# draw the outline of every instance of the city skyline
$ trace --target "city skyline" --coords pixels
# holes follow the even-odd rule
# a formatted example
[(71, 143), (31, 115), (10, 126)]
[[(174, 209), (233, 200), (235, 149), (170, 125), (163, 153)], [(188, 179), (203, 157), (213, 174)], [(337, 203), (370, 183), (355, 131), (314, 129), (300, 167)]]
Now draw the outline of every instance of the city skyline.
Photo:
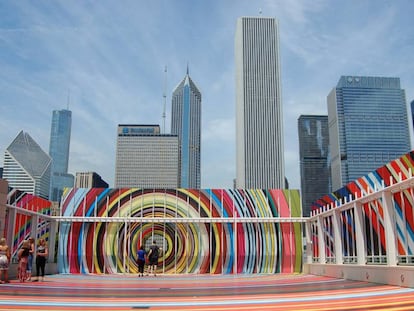
[(243, 16), (257, 16), (276, 17), (279, 21), (286, 174), (291, 188), (300, 188), (297, 120), (301, 114), (327, 114), (327, 96), (342, 75), (399, 77), (406, 94), (407, 106), (414, 98), (414, 66), (412, 48), (414, 29), (410, 13), (414, 7), (410, 1), (350, 1), (346, 2), (318, 1), (311, 2), (295, 0), (283, 2), (265, 1), (210, 1), (206, 3), (154, 1), (150, 3), (127, 2), (122, 6), (112, 3), (55, 2), (47, 5), (41, 5), (25, 2), (3, 1), (0, 5), (0, 12), (4, 17), (0, 22), (0, 153), (4, 154), (7, 147), (22, 129), (46, 150), (49, 142), (51, 111), (69, 106), (73, 114), (69, 172), (95, 171), (113, 187), (115, 168), (116, 129), (118, 124), (162, 123), (164, 80), (164, 69), (167, 65), (167, 123), (170, 119), (171, 97), (174, 83), (181, 80), (187, 64), (203, 96), (202, 126), (201, 187), (231, 188), (235, 177), (235, 92), (234, 39), (237, 18)]

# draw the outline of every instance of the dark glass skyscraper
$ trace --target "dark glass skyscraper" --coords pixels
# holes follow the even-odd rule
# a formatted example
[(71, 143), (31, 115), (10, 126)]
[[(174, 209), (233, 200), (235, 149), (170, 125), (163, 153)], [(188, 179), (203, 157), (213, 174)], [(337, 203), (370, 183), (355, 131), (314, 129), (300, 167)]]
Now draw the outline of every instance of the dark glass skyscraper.
[(310, 213), (310, 209), (312, 202), (331, 192), (330, 183), (329, 152), (328, 116), (318, 115), (301, 115), (298, 120), (299, 151), (300, 161), (301, 190), (302, 206), (302, 210), (303, 216), (308, 217)]
[(72, 112), (68, 110), (53, 110), (49, 149), (49, 154), (52, 159), (51, 174), (51, 180), (49, 200), (54, 201), (59, 201), (65, 187), (74, 187), (74, 176), (68, 173), (69, 152), (70, 144)]
[(200, 163), (201, 141), (201, 93), (190, 77), (187, 68), (187, 73), (182, 81), (173, 92), (172, 99), (172, 104), (171, 135), (178, 135), (180, 149), (179, 154), (180, 164), (179, 181), (180, 187), (187, 188), (200, 188), (201, 178), (201, 167)]
[(329, 141), (330, 147), (332, 188), (333, 192), (349, 182), (363, 176), (410, 151), (410, 139), (405, 92), (400, 86), (400, 79), (390, 77), (342, 76), (337, 85), (328, 96)]

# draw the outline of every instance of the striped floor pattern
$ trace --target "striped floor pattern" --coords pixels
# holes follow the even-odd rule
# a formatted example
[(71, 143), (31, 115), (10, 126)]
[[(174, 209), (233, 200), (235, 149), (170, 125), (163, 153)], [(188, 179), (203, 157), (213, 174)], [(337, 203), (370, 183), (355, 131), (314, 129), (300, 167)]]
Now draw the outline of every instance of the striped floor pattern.
[(337, 310), (414, 310), (414, 289), (408, 288), (310, 275), (293, 275), (277, 274), (275, 275), (245, 275), (241, 276), (223, 275), (170, 275), (148, 276), (141, 278), (134, 275), (50, 275), (42, 282), (30, 282), (20, 283), (14, 280), (7, 284), (0, 284), (0, 310), (218, 310)]

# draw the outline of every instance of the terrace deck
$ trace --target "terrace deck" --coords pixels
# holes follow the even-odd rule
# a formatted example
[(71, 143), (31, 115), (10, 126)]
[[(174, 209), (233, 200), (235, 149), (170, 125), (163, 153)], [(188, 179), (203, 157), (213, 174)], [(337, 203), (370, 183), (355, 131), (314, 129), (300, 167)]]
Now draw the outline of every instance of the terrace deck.
[(274, 274), (274, 275), (165, 275), (139, 277), (135, 275), (50, 275), (42, 282), (27, 282), (23, 283), (13, 280), (9, 283), (0, 285), (0, 310), (198, 310), (215, 310), (219, 311), (234, 310), (378, 310), (414, 310), (414, 289), (394, 286), (309, 275)]

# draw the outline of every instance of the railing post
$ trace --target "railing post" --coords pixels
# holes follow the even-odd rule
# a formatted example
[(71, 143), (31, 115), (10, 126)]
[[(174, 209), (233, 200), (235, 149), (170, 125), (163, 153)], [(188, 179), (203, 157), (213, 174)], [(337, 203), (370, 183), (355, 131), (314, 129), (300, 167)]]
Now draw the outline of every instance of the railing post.
[(391, 266), (397, 266), (397, 254), (396, 235), (395, 228), (394, 224), (395, 214), (394, 208), (392, 202), (392, 193), (389, 191), (382, 191), (382, 195), (384, 222), (384, 226), (386, 246), (387, 264)]
[(58, 222), (54, 219), (50, 220), (49, 221), (49, 230), (50, 228), (49, 235), (49, 239), (48, 250), (49, 254), (48, 258), (49, 262), (54, 262), (55, 256), (55, 249), (56, 239), (56, 235), (58, 231)]
[[(0, 235), (4, 234), (6, 218), (6, 214), (7, 206), (6, 208), (7, 200), (8, 188), (8, 184), (7, 180), (0, 179), (0, 230), (1, 234)], [(6, 244), (10, 245), (9, 243)]]
[(341, 225), (340, 210), (338, 209), (334, 209), (333, 216), (333, 224), (334, 228), (333, 229), (335, 248), (335, 260), (336, 264), (343, 264), (343, 244), (342, 246), (343, 240), (341, 234)]
[(312, 244), (311, 227), (311, 223), (309, 220), (305, 222), (305, 229), (306, 247), (306, 263), (312, 263), (313, 252), (312, 247), (313, 247)]
[(17, 215), (16, 209), (12, 208), (9, 208), (8, 211), (8, 223), (6, 236), (7, 244), (10, 248), (11, 252), (13, 251), (13, 247), (14, 235), (16, 224), (16, 213)]
[(325, 237), (325, 229), (323, 226), (323, 216), (319, 215), (318, 215), (317, 219), (318, 237), (319, 257), (319, 263), (321, 263), (325, 264), (326, 262), (326, 245), (324, 235)]
[(357, 264), (362, 265), (363, 265), (367, 262), (365, 262), (366, 251), (363, 227), (363, 222), (362, 205), (360, 201), (356, 200), (353, 205), (355, 224), (355, 236), (356, 244), (357, 260)]

